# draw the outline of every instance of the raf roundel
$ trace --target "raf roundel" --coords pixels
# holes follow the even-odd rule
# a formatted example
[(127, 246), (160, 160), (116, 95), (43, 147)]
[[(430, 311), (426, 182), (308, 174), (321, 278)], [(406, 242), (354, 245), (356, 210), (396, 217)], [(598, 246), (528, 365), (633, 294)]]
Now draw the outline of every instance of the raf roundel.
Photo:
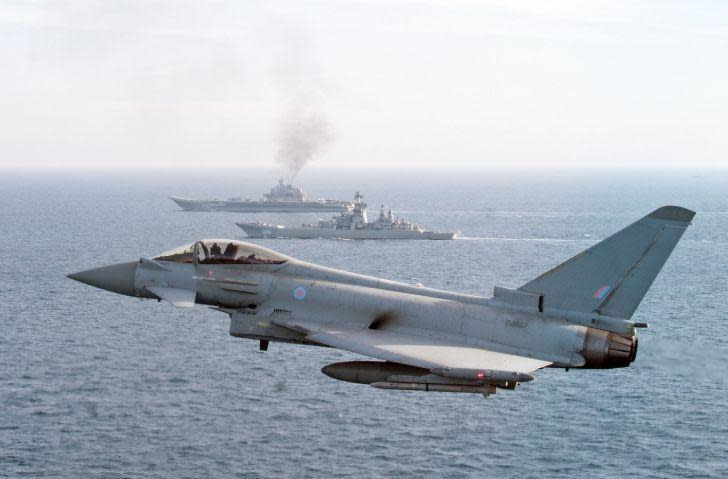
[(306, 289), (301, 286), (297, 286), (293, 291), (293, 296), (295, 300), (299, 300), (299, 301), (304, 299), (306, 295)]
[(594, 292), (592, 298), (602, 300), (606, 296), (609, 291), (611, 287), (608, 285), (603, 285)]

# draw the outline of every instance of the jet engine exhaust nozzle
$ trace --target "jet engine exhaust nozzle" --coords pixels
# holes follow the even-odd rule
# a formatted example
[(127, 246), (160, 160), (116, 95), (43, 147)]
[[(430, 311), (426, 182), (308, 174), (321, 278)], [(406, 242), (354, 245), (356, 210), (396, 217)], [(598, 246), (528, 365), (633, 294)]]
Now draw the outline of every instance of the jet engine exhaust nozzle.
[(637, 351), (638, 341), (636, 335), (629, 337), (622, 336), (612, 332), (594, 328), (588, 328), (584, 340), (582, 354), (586, 361), (584, 368), (612, 368), (627, 367), (635, 360)]

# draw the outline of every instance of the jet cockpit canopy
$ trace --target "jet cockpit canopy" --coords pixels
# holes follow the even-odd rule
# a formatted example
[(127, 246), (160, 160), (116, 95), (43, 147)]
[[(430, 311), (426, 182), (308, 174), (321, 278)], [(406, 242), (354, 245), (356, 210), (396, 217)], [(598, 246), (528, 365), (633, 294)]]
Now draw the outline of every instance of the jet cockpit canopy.
[(181, 263), (194, 263), (194, 247), (195, 243), (189, 243), (189, 244), (181, 246), (153, 257), (152, 259), (160, 261), (165, 261)]
[(287, 261), (289, 257), (257, 245), (240, 241), (224, 239), (208, 239), (182, 246), (154, 257), (153, 260), (186, 263), (194, 263), (196, 254), (197, 264), (281, 264)]

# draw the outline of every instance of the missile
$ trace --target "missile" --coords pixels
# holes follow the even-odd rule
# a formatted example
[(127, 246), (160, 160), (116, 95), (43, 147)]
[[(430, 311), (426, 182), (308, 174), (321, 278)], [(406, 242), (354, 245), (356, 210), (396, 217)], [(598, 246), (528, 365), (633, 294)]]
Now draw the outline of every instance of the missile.
[(531, 374), (509, 371), (482, 369), (445, 368), (444, 368), (437, 368), (430, 371), (437, 375), (449, 378), (480, 381), (488, 383), (519, 382), (526, 382), (535, 379)]
[(427, 391), (477, 393), (487, 395), (495, 393), (496, 387), (508, 389), (514, 389), (519, 380), (531, 380), (530, 375), (506, 371), (441, 369), (431, 371), (426, 369), (397, 363), (377, 361), (352, 361), (331, 364), (322, 368), (322, 372), (328, 376), (338, 380), (363, 384), (367, 384), (380, 389), (389, 389)]
[(429, 391), (432, 392), (450, 392), (473, 393), (483, 394), (485, 396), (496, 393), (496, 387), (491, 385), (485, 385), (475, 386), (469, 385), (447, 384), (415, 383), (385, 381), (372, 383), (369, 385), (379, 389), (402, 390)]

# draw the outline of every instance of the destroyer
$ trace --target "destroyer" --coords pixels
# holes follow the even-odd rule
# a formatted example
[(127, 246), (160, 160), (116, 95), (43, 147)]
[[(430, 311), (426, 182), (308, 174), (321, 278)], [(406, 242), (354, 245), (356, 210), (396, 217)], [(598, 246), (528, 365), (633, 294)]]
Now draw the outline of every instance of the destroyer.
[(353, 204), (345, 205), (339, 215), (327, 220), (320, 220), (315, 224), (305, 224), (299, 227), (288, 227), (257, 222), (253, 223), (236, 223), (249, 237), (268, 238), (301, 238), (305, 239), (318, 238), (351, 239), (418, 239), (447, 240), (457, 238), (458, 232), (440, 232), (426, 231), (418, 226), (403, 219), (393, 217), (391, 210), (385, 213), (384, 208), (380, 209), (379, 217), (374, 222), (367, 222), (367, 206), (361, 194), (357, 192)]
[(281, 178), (277, 185), (271, 189), (269, 193), (263, 195), (262, 199), (257, 200), (237, 198), (231, 198), (227, 200), (202, 200), (190, 199), (173, 196), (169, 197), (184, 210), (191, 211), (221, 211), (244, 212), (307, 212), (338, 211), (343, 207), (350, 206), (350, 202), (324, 199), (314, 200), (308, 200), (304, 192), (299, 188), (286, 183)]

